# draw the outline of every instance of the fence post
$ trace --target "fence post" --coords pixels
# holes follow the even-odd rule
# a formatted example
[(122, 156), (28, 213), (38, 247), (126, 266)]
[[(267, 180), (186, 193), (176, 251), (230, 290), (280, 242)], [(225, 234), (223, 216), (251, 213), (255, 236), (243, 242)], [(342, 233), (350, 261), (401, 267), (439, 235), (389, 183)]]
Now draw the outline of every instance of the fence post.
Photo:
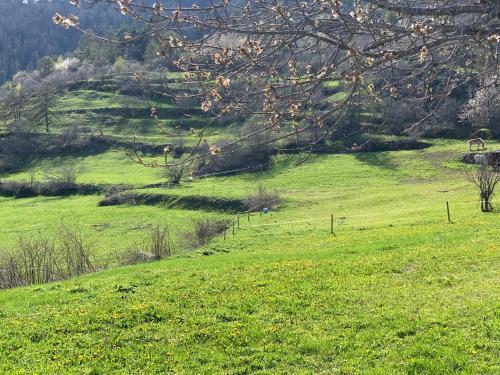
[(247, 219), (249, 223), (250, 221), (250, 214), (248, 211), (247, 215)]
[(330, 228), (332, 236), (334, 233), (333, 223), (334, 219), (333, 214), (331, 214)]
[(235, 223), (233, 219), (232, 226), (232, 233), (234, 236), (235, 232)]
[(227, 229), (224, 229), (224, 242), (226, 239), (226, 233)]
[(448, 222), (451, 223), (451, 219), (450, 210), (449, 203), (450, 202), (446, 201), (447, 213), (448, 218)]
[(238, 211), (237, 218), (237, 226), (239, 230), (240, 227), (240, 214)]

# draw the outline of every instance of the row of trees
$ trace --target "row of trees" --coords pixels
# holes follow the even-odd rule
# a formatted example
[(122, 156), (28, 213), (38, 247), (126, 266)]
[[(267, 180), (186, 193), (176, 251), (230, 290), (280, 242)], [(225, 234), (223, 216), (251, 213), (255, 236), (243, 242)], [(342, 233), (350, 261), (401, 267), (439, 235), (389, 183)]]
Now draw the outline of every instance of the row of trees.
[(0, 122), (10, 130), (24, 132), (28, 130), (43, 126), (45, 132), (51, 132), (51, 126), (58, 120), (58, 113), (56, 107), (62, 93), (69, 83), (84, 80), (102, 73), (103, 70), (74, 58), (60, 58), (56, 60), (46, 57), (39, 61), (38, 68), (31, 72), (20, 71), (14, 77), (0, 88)]
[(4, 120), (11, 128), (11, 130), (19, 130), (23, 125), (25, 120), (34, 125), (43, 125), (46, 132), (50, 132), (50, 127), (57, 117), (54, 111), (54, 107), (58, 99), (57, 92), (57, 87), (50, 82), (41, 81), (34, 83), (36, 86), (25, 86), (20, 82), (15, 83), (9, 90), (4, 90), (0, 95), (0, 119)]

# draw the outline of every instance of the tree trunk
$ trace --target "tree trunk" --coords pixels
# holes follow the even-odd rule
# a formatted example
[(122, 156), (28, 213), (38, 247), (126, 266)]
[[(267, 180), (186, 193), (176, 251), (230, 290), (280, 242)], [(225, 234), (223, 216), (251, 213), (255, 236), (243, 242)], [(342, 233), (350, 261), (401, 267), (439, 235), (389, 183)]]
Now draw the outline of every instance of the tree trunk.
[(44, 110), (45, 119), (46, 133), (48, 133), (50, 132), (49, 125), (49, 110), (48, 101), (46, 97), (45, 99), (44, 106), (45, 106)]
[(481, 208), (482, 212), (491, 212), (493, 211), (493, 207), (489, 199), (490, 198), (482, 198), (481, 201)]

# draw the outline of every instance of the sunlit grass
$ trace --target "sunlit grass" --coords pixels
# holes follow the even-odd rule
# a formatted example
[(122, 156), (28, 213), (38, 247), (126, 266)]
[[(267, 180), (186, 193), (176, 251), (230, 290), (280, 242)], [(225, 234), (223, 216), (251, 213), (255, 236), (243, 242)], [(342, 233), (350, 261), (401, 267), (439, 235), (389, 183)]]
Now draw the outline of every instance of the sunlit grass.
[[(303, 164), (303, 155), (275, 158), (273, 167), (262, 173), (207, 178), (184, 183), (169, 189), (145, 189), (137, 191), (171, 194), (242, 198), (260, 184), (279, 191), (285, 200), (280, 208), (264, 215), (240, 216), (240, 227), (196, 252), (155, 263), (116, 269), (64, 282), (0, 292), (0, 372), (81, 373), (85, 372), (204, 373), (409, 373), (441, 374), (458, 373), (494, 374), (500, 372), (498, 336), (500, 329), (499, 309), (500, 215), (480, 213), (477, 192), (464, 180), (458, 159), (467, 150), (463, 142), (438, 140), (428, 150), (313, 156)], [(1, 199), (3, 231), (29, 231), (36, 223), (50, 234), (61, 219), (69, 222), (77, 217), (89, 236), (99, 241), (103, 255), (140, 238), (142, 232), (133, 228), (164, 222), (181, 229), (192, 217), (228, 215), (151, 207), (97, 207), (98, 196), (59, 198)], [(89, 171), (81, 177), (85, 181), (146, 183), (159, 180), (154, 171), (126, 164), (117, 151), (83, 159)], [(447, 222), (446, 201), (450, 202), (452, 223)], [(334, 235), (330, 235), (330, 215), (334, 214)], [(500, 143), (489, 142), (490, 149), (498, 148)], [(57, 166), (57, 160), (40, 162)]]

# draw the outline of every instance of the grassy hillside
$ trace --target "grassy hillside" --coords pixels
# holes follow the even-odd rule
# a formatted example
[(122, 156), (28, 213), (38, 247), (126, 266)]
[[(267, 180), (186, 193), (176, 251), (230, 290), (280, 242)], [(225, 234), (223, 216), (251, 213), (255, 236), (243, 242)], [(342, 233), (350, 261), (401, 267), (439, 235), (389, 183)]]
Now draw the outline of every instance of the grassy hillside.
[[(138, 191), (168, 194), (243, 197), (260, 184), (280, 191), (286, 202), (271, 214), (242, 217), (235, 235), (217, 239), (194, 253), (183, 253), (161, 262), (119, 268), (58, 283), (0, 291), (0, 373), (163, 373), (426, 373), (430, 374), (469, 373), (492, 374), (500, 372), (500, 328), (499, 213), (481, 214), (474, 188), (464, 181), (458, 159), (466, 148), (461, 142), (439, 141), (427, 150), (314, 156), (300, 165), (301, 156), (275, 158), (273, 168), (262, 173), (207, 178), (182, 184), (174, 189), (142, 189), (143, 184), (156, 181), (156, 172), (127, 163), (117, 150), (83, 159), (87, 167), (82, 180), (134, 184)], [(139, 206), (96, 207), (97, 196), (66, 198), (2, 199), (2, 229), (28, 230), (36, 224), (45, 231), (53, 230), (59, 220), (73, 221), (72, 212), (84, 213), (80, 219), (86, 234), (100, 243), (104, 254), (135, 240), (132, 226), (169, 222), (181, 228), (196, 215), (230, 216), (220, 213)], [(32, 164), (33, 171), (59, 164), (62, 160), (48, 159)], [(445, 201), (450, 201), (452, 224), (447, 222)], [(335, 235), (330, 235), (330, 217), (333, 213)]]

